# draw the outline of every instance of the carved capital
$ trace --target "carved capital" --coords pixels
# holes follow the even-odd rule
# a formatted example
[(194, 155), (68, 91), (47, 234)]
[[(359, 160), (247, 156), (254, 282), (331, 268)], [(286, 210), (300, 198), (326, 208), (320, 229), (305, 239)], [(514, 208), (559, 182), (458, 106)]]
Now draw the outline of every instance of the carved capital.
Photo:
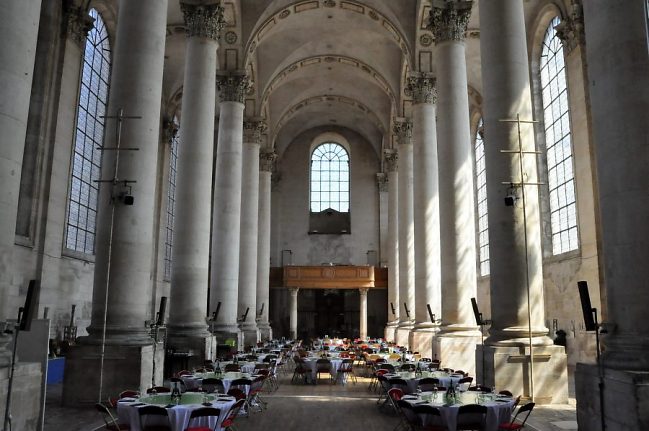
[(388, 172), (398, 172), (398, 152), (393, 149), (385, 149), (384, 152), (385, 167)]
[(178, 124), (177, 124), (172, 120), (164, 120), (162, 127), (162, 138), (164, 143), (170, 143), (176, 136), (178, 132), (179, 128)]
[(243, 127), (243, 135), (245, 143), (249, 143), (260, 144), (262, 135), (267, 131), (267, 125), (262, 118), (249, 118), (244, 120)]
[(388, 177), (386, 173), (381, 172), (376, 174), (377, 185), (378, 187), (379, 192), (388, 192)]
[(221, 102), (233, 101), (236, 102), (243, 103), (245, 95), (247, 94), (252, 86), (252, 82), (246, 74), (238, 73), (229, 73), (225, 74), (217, 74), (216, 80), (217, 88)]
[(429, 103), (436, 103), (437, 99), (436, 79), (432, 74), (424, 72), (420, 72), (418, 73), (414, 73), (409, 76), (407, 86), (409, 93), (412, 94), (414, 104)]
[(397, 137), (399, 144), (411, 144), (412, 134), (412, 123), (410, 119), (404, 118), (399, 118), (394, 120), (393, 131)]
[(427, 28), (432, 32), (435, 43), (440, 43), (446, 41), (464, 41), (471, 12), (473, 1), (463, 1), (433, 0), (432, 8), (429, 13), (429, 20)]
[(584, 46), (585, 44), (584, 19), (582, 5), (578, 2), (574, 2), (572, 5), (572, 11), (570, 15), (567, 19), (561, 21), (555, 28), (557, 35), (562, 42), (564, 48), (568, 54), (578, 46)]
[(66, 32), (67, 36), (76, 44), (83, 49), (88, 34), (94, 27), (94, 23), (95, 19), (89, 15), (83, 8), (79, 7), (70, 6), (65, 10)]
[(271, 149), (266, 149), (260, 152), (260, 171), (273, 172), (277, 158), (277, 154)]
[(219, 3), (209, 4), (192, 4), (181, 2), (180, 4), (184, 19), (187, 37), (201, 37), (216, 40), (220, 39), (220, 32), (223, 27), (225, 22), (223, 14), (223, 8)]

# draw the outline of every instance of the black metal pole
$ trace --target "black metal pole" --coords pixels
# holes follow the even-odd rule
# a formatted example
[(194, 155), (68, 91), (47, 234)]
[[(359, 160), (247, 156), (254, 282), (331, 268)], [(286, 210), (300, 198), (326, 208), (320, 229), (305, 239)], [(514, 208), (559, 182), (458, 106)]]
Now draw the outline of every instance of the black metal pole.
[(7, 390), (7, 395), (4, 422), (3, 431), (12, 431), (11, 403), (11, 399), (13, 382), (15, 367), (17, 348), (18, 337), (20, 325), (22, 307), (19, 312), (19, 317), (17, 323), (14, 327), (14, 336), (12, 354), (10, 371)]
[(595, 326), (596, 343), (597, 363), (598, 363), (599, 379), (598, 387), (599, 387), (600, 408), (601, 430), (605, 431), (606, 427), (605, 415), (604, 410), (605, 405), (604, 394), (604, 384), (603, 367), (601, 362), (600, 351), (599, 329), (597, 309), (592, 307), (592, 312), (594, 316)]

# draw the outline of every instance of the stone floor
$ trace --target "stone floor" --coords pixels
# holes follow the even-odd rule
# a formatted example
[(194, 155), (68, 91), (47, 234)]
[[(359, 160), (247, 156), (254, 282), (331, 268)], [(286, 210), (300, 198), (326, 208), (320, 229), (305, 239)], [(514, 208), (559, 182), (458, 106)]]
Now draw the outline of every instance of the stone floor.
[[(290, 384), (291, 374), (281, 376), (280, 389), (263, 397), (268, 403), (269, 409), (261, 413), (254, 413), (248, 418), (242, 417), (238, 419), (237, 427), (239, 431), (263, 430), (267, 431), (280, 430), (284, 431), (314, 429), (319, 430), (360, 429), (376, 431), (392, 431), (398, 422), (396, 416), (379, 412), (376, 403), (376, 394), (368, 391), (368, 379), (360, 377), (357, 384), (335, 385), (323, 380), (317, 385)], [(48, 396), (46, 408), (45, 431), (87, 431), (101, 429), (102, 420), (91, 407), (81, 408), (64, 408), (60, 406), (61, 394), (61, 385), (48, 386)], [(566, 405), (537, 406), (532, 413), (525, 429), (533, 431), (557, 431), (577, 429), (574, 398), (571, 403)]]

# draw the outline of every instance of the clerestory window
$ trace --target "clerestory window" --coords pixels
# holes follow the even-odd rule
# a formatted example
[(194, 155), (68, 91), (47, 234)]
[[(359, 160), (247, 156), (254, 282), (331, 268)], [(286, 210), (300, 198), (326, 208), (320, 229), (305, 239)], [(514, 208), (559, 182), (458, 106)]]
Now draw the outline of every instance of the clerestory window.
[(479, 263), (479, 272), (480, 276), (486, 276), (490, 274), (489, 245), (487, 199), (486, 173), (483, 122), (481, 118), (476, 132), (474, 148), (475, 152), (475, 168), (476, 178), (475, 176), (477, 197), (476, 201), (477, 207), (477, 225), (478, 241)]
[(350, 179), (349, 156), (345, 148), (336, 143), (330, 142), (319, 145), (313, 152), (311, 158), (310, 181), (310, 212), (320, 212), (328, 209), (332, 209), (339, 212), (349, 212), (349, 191)]

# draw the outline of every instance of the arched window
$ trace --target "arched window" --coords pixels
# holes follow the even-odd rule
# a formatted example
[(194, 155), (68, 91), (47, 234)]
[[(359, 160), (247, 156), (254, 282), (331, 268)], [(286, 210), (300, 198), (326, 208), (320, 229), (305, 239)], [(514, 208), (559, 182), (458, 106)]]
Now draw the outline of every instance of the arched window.
[(578, 248), (577, 220), (572, 149), (567, 88), (563, 47), (554, 27), (560, 23), (559, 17), (555, 17), (550, 23), (546, 31), (543, 44), (540, 65), (547, 159), (549, 195), (551, 218), (552, 242), (553, 254), (557, 255)]
[(310, 198), (310, 212), (320, 212), (330, 208), (339, 212), (349, 212), (349, 157), (347, 152), (341, 145), (332, 142), (328, 142), (320, 145), (313, 151), (311, 159)]
[(93, 181), (100, 178), (100, 172), (102, 153), (97, 147), (102, 147), (105, 120), (101, 117), (105, 115), (108, 98), (110, 67), (110, 48), (107, 31), (101, 16), (95, 9), (91, 9), (88, 14), (95, 19), (93, 28), (89, 33), (86, 41), (82, 69), (74, 149), (67, 215), (65, 243), (66, 249), (89, 254), (94, 254), (98, 192), (98, 183)]
[[(172, 138), (170, 144), (169, 172), (168, 181), (167, 206), (166, 213), (166, 230), (165, 243), (164, 266), (164, 280), (171, 280), (172, 256), (172, 249), (174, 233), (175, 211), (176, 178), (177, 174), (178, 147), (179, 141), (179, 132), (176, 132)], [(174, 118), (175, 129), (177, 129), (178, 121)]]
[(490, 271), (489, 254), (488, 217), (487, 200), (485, 155), (483, 135), (483, 121), (481, 117), (479, 122), (475, 140), (475, 164), (477, 200), (477, 222), (478, 240), (479, 262), (479, 272), (480, 276), (484, 276), (489, 275)]

